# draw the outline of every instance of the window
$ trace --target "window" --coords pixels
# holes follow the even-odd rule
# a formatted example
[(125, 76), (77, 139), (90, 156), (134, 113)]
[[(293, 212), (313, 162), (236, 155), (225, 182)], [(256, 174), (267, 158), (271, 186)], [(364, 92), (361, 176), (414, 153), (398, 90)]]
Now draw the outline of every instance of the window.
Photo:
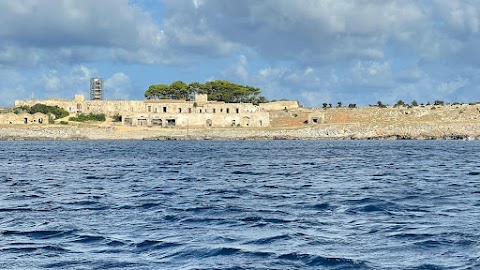
[(239, 111), (239, 108), (236, 108), (236, 112), (238, 115)]
[(167, 119), (167, 126), (169, 127), (173, 127), (177, 124), (176, 123), (175, 119)]
[(192, 113), (192, 108), (188, 108), (188, 113)]
[(147, 106), (147, 112), (151, 112), (151, 108), (153, 108), (151, 106)]
[(155, 107), (154, 109), (154, 113), (157, 113), (158, 112), (158, 108)]
[(199, 109), (199, 113), (202, 113), (202, 109)]
[(216, 113), (216, 109), (214, 107), (213, 109), (213, 113)]
[(226, 108), (226, 113), (230, 113), (230, 112), (229, 108)]
[(178, 113), (182, 113), (182, 109), (180, 108), (178, 108)]
[(166, 113), (167, 111), (167, 107), (163, 107), (163, 112)]
[(155, 126), (162, 126), (163, 122), (162, 119), (152, 119), (152, 125)]

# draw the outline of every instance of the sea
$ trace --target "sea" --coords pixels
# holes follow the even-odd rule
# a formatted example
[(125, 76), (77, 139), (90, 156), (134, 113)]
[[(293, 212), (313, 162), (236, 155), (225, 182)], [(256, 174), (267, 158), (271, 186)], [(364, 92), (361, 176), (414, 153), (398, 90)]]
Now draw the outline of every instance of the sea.
[(414, 270), (463, 269), (480, 269), (480, 141), (1, 141), (0, 146), (0, 269), (290, 269), (405, 269)]

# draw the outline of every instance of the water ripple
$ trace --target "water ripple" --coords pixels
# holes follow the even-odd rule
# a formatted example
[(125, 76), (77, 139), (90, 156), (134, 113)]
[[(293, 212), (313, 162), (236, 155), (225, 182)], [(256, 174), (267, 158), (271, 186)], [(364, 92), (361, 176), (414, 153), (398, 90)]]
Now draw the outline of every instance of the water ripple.
[(41, 142), (0, 142), (0, 184), (0, 260), (4, 269), (272, 269), (480, 269), (480, 234), (478, 229), (480, 180), (479, 173), (480, 143), (476, 141), (252, 141), (129, 141)]

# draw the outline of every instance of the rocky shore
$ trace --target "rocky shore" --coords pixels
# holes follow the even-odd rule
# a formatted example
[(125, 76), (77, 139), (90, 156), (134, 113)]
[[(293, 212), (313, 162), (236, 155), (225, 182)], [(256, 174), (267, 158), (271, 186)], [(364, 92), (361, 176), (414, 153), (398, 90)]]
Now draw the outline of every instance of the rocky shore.
[(478, 122), (469, 123), (424, 123), (418, 124), (408, 123), (385, 125), (377, 125), (369, 123), (347, 124), (322, 124), (293, 128), (275, 128), (263, 129), (241, 128), (205, 129), (147, 128), (113, 126), (66, 126), (60, 125), (38, 126), (0, 126), (0, 140), (471, 140), (480, 139), (480, 126)]

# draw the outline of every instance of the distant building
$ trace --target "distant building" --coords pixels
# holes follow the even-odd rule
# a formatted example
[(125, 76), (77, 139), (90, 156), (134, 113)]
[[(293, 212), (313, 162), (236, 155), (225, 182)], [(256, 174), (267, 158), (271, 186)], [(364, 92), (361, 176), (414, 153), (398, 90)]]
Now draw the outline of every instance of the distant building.
[(264, 103), (257, 105), (250, 103), (228, 103), (221, 101), (210, 101), (206, 94), (197, 94), (193, 101), (181, 100), (158, 99), (150, 100), (111, 100), (107, 101), (97, 99), (87, 100), (81, 95), (76, 95), (74, 100), (70, 100), (50, 99), (46, 100), (17, 100), (14, 105), (17, 107), (25, 105), (32, 106), (38, 103), (44, 104), (50, 106), (59, 106), (72, 114), (89, 113), (97, 114), (102, 113), (108, 116), (121, 116), (122, 124), (126, 126), (155, 127), (178, 127), (182, 128), (195, 127), (230, 127), (234, 126), (249, 127), (270, 127), (270, 111), (275, 111), (295, 109), (299, 107), (297, 101), (283, 101)]
[(3, 125), (41, 125), (48, 124), (49, 119), (48, 115), (41, 113), (30, 114), (26, 113), (17, 114), (13, 113), (0, 113), (0, 124)]

